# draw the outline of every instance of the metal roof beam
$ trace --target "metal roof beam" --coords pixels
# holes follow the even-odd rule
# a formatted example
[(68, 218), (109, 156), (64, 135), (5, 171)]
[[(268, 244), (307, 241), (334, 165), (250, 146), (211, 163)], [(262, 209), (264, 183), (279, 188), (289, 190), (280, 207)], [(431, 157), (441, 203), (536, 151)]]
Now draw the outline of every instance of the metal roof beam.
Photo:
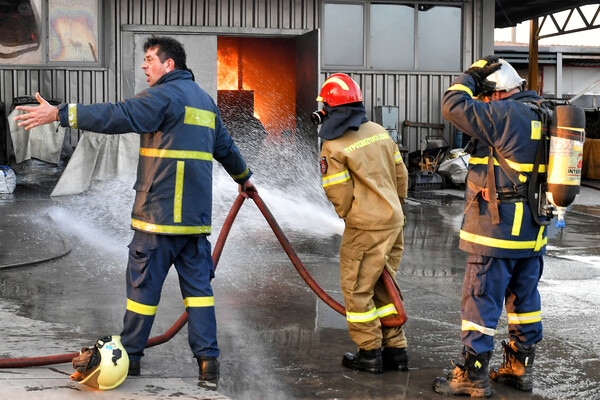
[[(600, 14), (600, 4), (599, 4), (590, 22), (584, 15), (580, 7), (576, 7), (570, 10), (565, 22), (560, 26), (556, 19), (554, 14), (545, 15), (539, 25), (536, 31), (536, 40), (572, 33), (590, 30), (593, 29), (600, 28), (600, 18), (598, 18)], [(569, 29), (569, 23), (573, 21), (571, 18), (576, 10), (585, 26), (580, 28), (573, 28)], [(557, 32), (548, 34), (540, 35), (540, 33), (545, 24), (548, 20), (553, 24), (557, 31)]]

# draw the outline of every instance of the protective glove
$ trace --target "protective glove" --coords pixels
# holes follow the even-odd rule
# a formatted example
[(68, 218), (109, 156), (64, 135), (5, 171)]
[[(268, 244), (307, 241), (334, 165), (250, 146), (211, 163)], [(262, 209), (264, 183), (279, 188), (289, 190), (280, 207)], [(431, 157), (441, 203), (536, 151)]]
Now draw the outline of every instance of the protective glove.
[(486, 78), (501, 68), (501, 64), (498, 62), (500, 58), (493, 56), (486, 56), (486, 57), (475, 62), (471, 66), (465, 73), (473, 77), (475, 84), (475, 89), (472, 94), (475, 96), (482, 94), (489, 94), (495, 90), (495, 82), (486, 81)]
[(86, 377), (85, 372), (93, 368), (98, 365), (99, 361), (99, 353), (96, 347), (91, 348), (85, 347), (80, 351), (80, 355), (72, 359), (73, 368), (77, 370), (71, 375), (71, 379), (77, 381), (81, 381)]

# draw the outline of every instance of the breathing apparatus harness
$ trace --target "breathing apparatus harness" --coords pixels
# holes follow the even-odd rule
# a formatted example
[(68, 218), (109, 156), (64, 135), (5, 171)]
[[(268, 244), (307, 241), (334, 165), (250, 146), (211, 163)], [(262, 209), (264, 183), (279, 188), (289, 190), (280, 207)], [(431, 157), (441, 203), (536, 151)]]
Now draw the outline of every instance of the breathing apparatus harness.
[[(486, 187), (480, 186), (468, 180), (466, 185), (476, 193), (465, 208), (465, 215), (471, 206), (476, 205), (475, 200), (480, 196), (489, 203), (493, 224), (499, 224), (499, 217), (498, 204), (524, 202), (529, 203), (535, 223), (541, 226), (549, 224), (555, 210), (554, 206), (548, 202), (546, 194), (548, 189), (546, 168), (543, 172), (539, 172), (539, 165), (548, 165), (548, 138), (547, 134), (553, 111), (553, 103), (542, 99), (535, 102), (528, 101), (522, 102), (532, 108), (539, 116), (542, 124), (541, 128), (542, 132), (534, 161), (532, 173), (526, 184), (519, 179), (519, 175), (514, 169), (510, 167), (507, 161), (493, 146), (489, 146), (489, 153), (487, 167), (487, 178)], [(498, 189), (496, 185), (494, 166), (495, 159), (513, 185), (513, 188)], [(479, 140), (473, 137), (465, 147), (465, 151), (472, 155)]]

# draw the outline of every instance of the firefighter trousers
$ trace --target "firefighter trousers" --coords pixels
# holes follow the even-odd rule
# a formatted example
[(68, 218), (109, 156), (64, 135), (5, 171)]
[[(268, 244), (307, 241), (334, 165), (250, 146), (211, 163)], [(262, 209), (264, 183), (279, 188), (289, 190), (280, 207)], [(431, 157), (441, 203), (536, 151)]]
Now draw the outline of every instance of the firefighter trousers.
[(179, 278), (180, 287), (188, 317), (188, 340), (194, 356), (218, 357), (219, 353), (217, 341), (213, 292), (210, 282), (215, 275), (210, 243), (204, 235), (161, 235), (135, 231), (133, 239), (129, 246), (129, 259), (126, 273), (127, 293), (127, 308), (124, 318), (124, 327), (121, 336), (121, 341), (131, 360), (140, 360), (147, 342), (160, 299), (162, 287), (171, 265), (175, 265)]
[(341, 286), (346, 308), (349, 333), (350, 337), (357, 345), (359, 349), (368, 350), (384, 347), (405, 348), (407, 343), (402, 327), (382, 327), (379, 318), (386, 315), (384, 310), (389, 310), (392, 303), (391, 299), (384, 285), (379, 279), (386, 265), (394, 272), (398, 269), (402, 255), (404, 246), (403, 228), (384, 230), (363, 230), (346, 227), (343, 234), (340, 252), (340, 264)]
[(461, 341), (464, 347), (463, 352), (467, 351), (476, 354), (492, 351), (494, 347), (493, 339), (502, 310), (503, 302), (507, 312), (509, 335), (510, 339), (527, 345), (536, 343), (542, 339), (541, 304), (538, 283), (543, 271), (543, 256), (517, 259), (498, 258), (469, 254), (463, 285), (461, 307), (462, 328)]

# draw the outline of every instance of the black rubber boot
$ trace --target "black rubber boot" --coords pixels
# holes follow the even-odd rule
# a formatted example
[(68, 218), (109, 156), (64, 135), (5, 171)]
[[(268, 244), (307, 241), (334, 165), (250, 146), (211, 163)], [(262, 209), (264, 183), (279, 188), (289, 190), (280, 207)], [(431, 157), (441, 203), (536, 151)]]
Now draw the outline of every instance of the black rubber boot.
[(511, 386), (522, 391), (532, 391), (533, 383), (532, 369), (535, 353), (535, 345), (533, 344), (527, 347), (520, 343), (515, 341), (511, 341), (507, 344), (505, 341), (501, 341), (504, 348), (504, 357), (503, 362), (500, 367), (490, 372), (490, 378), (492, 381)]
[(353, 354), (349, 352), (345, 354), (342, 359), (342, 363), (344, 367), (356, 370), (369, 372), (371, 373), (378, 374), (383, 372), (383, 362), (381, 349), (365, 350), (360, 349), (357, 353)]
[(488, 365), (492, 352), (488, 352), (476, 355), (467, 352), (464, 365), (453, 363), (455, 367), (446, 377), (439, 377), (434, 380), (433, 385), (433, 389), (435, 392), (447, 395), (469, 395), (472, 397), (489, 397), (493, 395), (493, 391), (491, 385), (488, 375)]
[(214, 381), (218, 380), (220, 375), (219, 370), (220, 365), (216, 357), (207, 357), (202, 356), (196, 357), (199, 367), (199, 379), (203, 381)]
[(140, 375), (141, 363), (139, 360), (130, 360), (129, 363), (128, 376), (138, 376)]
[(394, 370), (409, 371), (409, 358), (408, 353), (406, 348), (384, 348), (382, 351), (383, 367), (387, 370)]

